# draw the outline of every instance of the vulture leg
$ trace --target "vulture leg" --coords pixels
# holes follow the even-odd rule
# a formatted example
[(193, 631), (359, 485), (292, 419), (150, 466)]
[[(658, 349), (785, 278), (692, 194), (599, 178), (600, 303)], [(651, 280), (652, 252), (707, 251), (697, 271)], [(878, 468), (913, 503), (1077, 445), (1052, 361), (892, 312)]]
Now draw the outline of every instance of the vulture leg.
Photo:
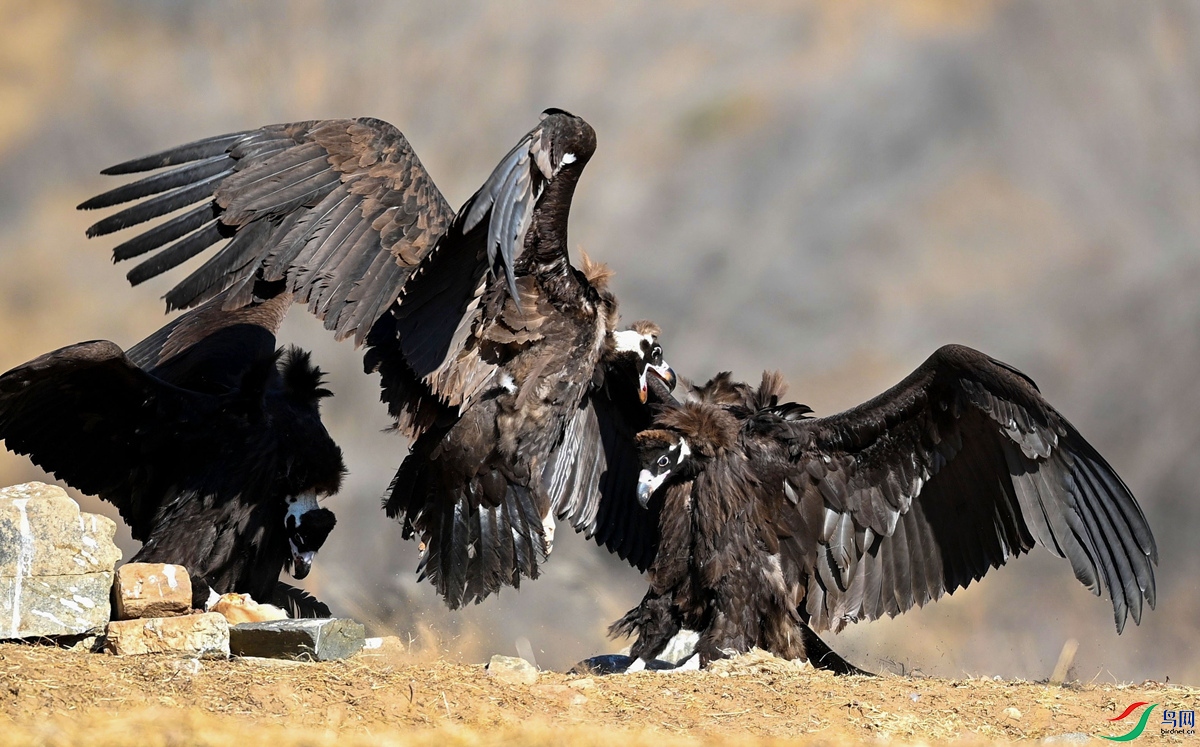
[(817, 635), (807, 624), (800, 622), (799, 628), (806, 658), (814, 668), (831, 671), (838, 675), (852, 675), (875, 676), (874, 674), (858, 668), (849, 663), (834, 651), (823, 641)]
[(631, 656), (649, 661), (658, 656), (682, 627), (682, 622), (671, 598), (659, 595), (650, 590), (640, 604), (610, 626), (609, 631), (610, 637), (637, 634), (638, 638), (631, 648)]

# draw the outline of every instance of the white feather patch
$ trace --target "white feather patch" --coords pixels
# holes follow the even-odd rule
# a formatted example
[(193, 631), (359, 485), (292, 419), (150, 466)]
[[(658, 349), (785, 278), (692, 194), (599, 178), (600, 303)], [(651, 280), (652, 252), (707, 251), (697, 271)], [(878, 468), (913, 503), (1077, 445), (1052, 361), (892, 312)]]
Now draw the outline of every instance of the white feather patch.
[(294, 526), (299, 526), (302, 520), (303, 515), (320, 507), (314, 493), (304, 493), (297, 496), (292, 496), (287, 499), (288, 507), (285, 519), (285, 526), (289, 525), (288, 518), (294, 519)]
[(648, 335), (641, 334), (633, 330), (624, 330), (613, 333), (617, 352), (631, 352), (641, 354), (643, 341), (647, 341), (653, 344), (653, 339)]

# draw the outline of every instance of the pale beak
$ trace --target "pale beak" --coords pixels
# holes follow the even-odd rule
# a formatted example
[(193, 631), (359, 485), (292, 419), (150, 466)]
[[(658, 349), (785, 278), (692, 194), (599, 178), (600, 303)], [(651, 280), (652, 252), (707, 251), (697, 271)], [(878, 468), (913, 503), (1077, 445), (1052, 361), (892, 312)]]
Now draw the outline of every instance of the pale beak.
[(650, 485), (644, 482), (639, 482), (637, 489), (637, 499), (642, 508), (647, 508), (653, 489)]
[(300, 580), (304, 579), (310, 572), (312, 563), (315, 555), (315, 551), (299, 551), (293, 542), (289, 539), (289, 545), (291, 550), (293, 565), (292, 575), (295, 579)]
[(665, 479), (666, 475), (655, 476), (648, 470), (644, 469), (640, 471), (637, 489), (637, 499), (639, 503), (643, 508), (647, 508), (652, 495)]

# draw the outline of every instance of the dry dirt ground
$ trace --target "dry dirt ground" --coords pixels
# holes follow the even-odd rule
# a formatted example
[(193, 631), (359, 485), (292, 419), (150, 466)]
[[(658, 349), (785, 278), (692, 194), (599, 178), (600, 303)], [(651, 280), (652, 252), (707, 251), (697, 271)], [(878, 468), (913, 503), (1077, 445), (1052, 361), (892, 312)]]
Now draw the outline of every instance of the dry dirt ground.
[(749, 656), (709, 671), (592, 677), (545, 672), (534, 685), (506, 685), (489, 676), (482, 665), (466, 665), (410, 653), (392, 639), (384, 648), (334, 663), (286, 663), (262, 660), (198, 661), (164, 656), (118, 658), (41, 646), (0, 644), (0, 747), (23, 744), (241, 745), (386, 745), (569, 744), (622, 745), (748, 744), (999, 743), (1055, 737), (1063, 743), (1078, 743), (1087, 735), (1124, 733), (1133, 718), (1112, 725), (1106, 720), (1137, 700), (1160, 704), (1140, 742), (1189, 741), (1197, 737), (1160, 737), (1161, 708), (1197, 709), (1200, 690), (1167, 684), (1050, 686), (1038, 683), (982, 679), (946, 680), (893, 676), (840, 678), (776, 659)]

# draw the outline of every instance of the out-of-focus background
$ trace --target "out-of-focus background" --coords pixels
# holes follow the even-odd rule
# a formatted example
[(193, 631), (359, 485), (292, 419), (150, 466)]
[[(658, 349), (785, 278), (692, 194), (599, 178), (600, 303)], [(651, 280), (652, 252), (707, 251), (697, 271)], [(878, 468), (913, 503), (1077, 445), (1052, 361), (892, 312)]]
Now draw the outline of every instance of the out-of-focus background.
[[(573, 203), (571, 243), (613, 266), (624, 318), (658, 320), (669, 359), (679, 372), (699, 380), (725, 368), (754, 381), (764, 367), (782, 369), (796, 397), (824, 415), (856, 404), (894, 384), (942, 343), (966, 343), (1022, 368), (1110, 461), (1140, 499), (1159, 541), (1158, 608), (1117, 637), (1108, 600), (1094, 598), (1074, 580), (1068, 564), (1039, 549), (950, 598), (898, 618), (855, 626), (829, 642), (849, 659), (870, 669), (1046, 678), (1067, 638), (1079, 639), (1075, 676), (1087, 680), (1200, 682), (1197, 648), (1200, 499), (1200, 250), (1200, 4), (1193, 2), (956, 2), (941, 0), (696, 3), (406, 2), (179, 2), (175, 0), (0, 1), (0, 371), (77, 340), (107, 338), (128, 347), (163, 324), (162, 282), (131, 290), (108, 258), (114, 239), (87, 242), (76, 204), (116, 183), (97, 174), (106, 165), (200, 137), (277, 122), (355, 115), (377, 116), (400, 126), (451, 203), (461, 205), (546, 106), (563, 107), (588, 119), (600, 139)], [(579, 537), (561, 535), (542, 579), (453, 614), (414, 576), (417, 552), (377, 505), (407, 446), (388, 427), (375, 379), (362, 374), (360, 352), (336, 343), (298, 308), (287, 323), (286, 338), (313, 349), (337, 396), (325, 406), (326, 423), (345, 451), (351, 473), (342, 494), (329, 501), (340, 521), (305, 585), (341, 613), (472, 662), (528, 642), (540, 665), (557, 668), (620, 645), (604, 637), (606, 625), (636, 603), (645, 587), (638, 573)], [(46, 478), (24, 458), (0, 453), (0, 484)], [(83, 497), (85, 508), (115, 514), (97, 500)], [(122, 532), (126, 558), (137, 548)]]

